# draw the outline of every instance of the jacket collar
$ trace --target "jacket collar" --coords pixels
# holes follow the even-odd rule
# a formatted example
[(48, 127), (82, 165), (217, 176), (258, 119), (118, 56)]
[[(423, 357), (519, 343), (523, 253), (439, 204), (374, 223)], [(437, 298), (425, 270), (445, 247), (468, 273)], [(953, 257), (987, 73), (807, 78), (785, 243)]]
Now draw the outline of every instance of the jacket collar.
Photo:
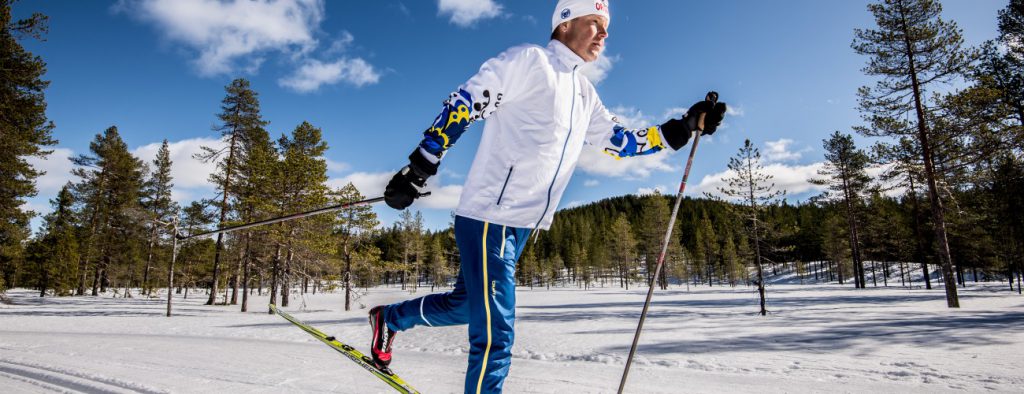
[(571, 69), (573, 69), (584, 64), (586, 62), (582, 58), (561, 42), (557, 40), (551, 40), (548, 44), (548, 49), (552, 51), (562, 64)]

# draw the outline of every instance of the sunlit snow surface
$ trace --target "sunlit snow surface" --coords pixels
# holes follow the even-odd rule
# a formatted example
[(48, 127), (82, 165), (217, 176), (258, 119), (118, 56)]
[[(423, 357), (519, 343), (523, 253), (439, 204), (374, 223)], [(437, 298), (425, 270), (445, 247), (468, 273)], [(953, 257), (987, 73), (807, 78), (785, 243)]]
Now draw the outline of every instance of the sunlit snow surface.
[[(971, 284), (960, 291), (961, 309), (947, 309), (943, 289), (870, 288), (856, 291), (851, 286), (778, 284), (768, 287), (768, 317), (757, 316), (757, 293), (748, 287), (675, 286), (657, 291), (626, 390), (631, 393), (724, 392), (840, 392), (863, 393), (918, 392), (1020, 392), (1024, 386), (1024, 299), (1004, 283)], [(284, 320), (266, 313), (267, 296), (250, 298), (250, 313), (240, 313), (238, 306), (204, 306), (204, 294), (191, 294), (189, 300), (175, 299), (174, 318), (165, 318), (165, 302), (159, 299), (97, 297), (39, 298), (35, 291), (17, 289), (7, 292), (12, 304), (0, 304), (0, 393), (34, 392), (229, 392), (262, 393), (299, 392), (388, 393), (392, 389)], [(582, 393), (615, 392), (647, 290), (599, 287), (588, 290), (569, 288), (547, 290), (519, 288), (513, 367), (505, 387), (507, 393)], [(424, 393), (461, 392), (465, 367), (467, 343), (465, 327), (415, 328), (396, 336), (393, 369)], [(342, 293), (294, 295), (287, 312), (364, 350), (369, 336), (365, 307), (429, 293), (424, 287), (415, 294), (395, 288), (376, 288), (358, 300), (354, 310), (344, 313)]]

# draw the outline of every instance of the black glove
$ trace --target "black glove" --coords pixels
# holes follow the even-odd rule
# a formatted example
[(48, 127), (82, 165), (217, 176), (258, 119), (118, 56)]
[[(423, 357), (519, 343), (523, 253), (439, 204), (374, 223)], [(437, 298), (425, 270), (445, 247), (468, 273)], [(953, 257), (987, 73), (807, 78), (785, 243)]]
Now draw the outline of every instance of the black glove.
[(436, 175), (439, 163), (432, 163), (422, 155), (418, 148), (409, 156), (410, 164), (404, 167), (392, 177), (385, 189), (384, 194), (385, 201), (387, 205), (395, 209), (402, 210), (411, 205), (416, 198), (420, 197), (419, 188), (425, 187), (426, 179), (431, 176)]
[[(682, 119), (671, 119), (660, 126), (664, 138), (674, 150), (678, 150), (687, 144), (694, 130), (700, 130), (702, 135), (712, 135), (721, 124), (726, 112), (726, 104), (718, 102), (718, 94), (712, 91), (708, 93), (705, 99), (692, 105)], [(700, 114), (705, 114), (704, 127), (701, 131), (699, 124)]]

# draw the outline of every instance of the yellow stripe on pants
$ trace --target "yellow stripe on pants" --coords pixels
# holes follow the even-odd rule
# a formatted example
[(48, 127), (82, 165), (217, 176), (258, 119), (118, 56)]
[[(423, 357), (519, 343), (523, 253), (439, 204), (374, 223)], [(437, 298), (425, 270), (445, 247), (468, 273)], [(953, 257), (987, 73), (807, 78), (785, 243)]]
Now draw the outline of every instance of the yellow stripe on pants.
[(481, 371), (478, 381), (476, 393), (480, 394), (482, 386), (482, 382), (486, 372), (488, 358), (492, 340), (491, 321), (491, 315), (488, 296), (488, 280), (487, 259), (488, 259), (486, 242), (488, 234), (489, 222), (484, 222), (483, 237), (482, 244), (483, 248), (483, 295), (485, 303), (485, 310), (487, 329), (487, 345), (485, 349), (485, 353), (481, 365)]

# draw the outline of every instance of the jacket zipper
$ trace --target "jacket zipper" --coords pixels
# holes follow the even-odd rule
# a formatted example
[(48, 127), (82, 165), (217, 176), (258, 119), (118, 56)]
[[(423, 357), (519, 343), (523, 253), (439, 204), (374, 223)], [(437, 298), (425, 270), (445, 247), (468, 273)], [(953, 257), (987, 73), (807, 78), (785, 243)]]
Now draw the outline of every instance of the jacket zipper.
[(558, 165), (548, 190), (545, 207), (538, 221), (534, 227), (534, 233), (537, 233), (537, 230), (542, 222), (550, 206), (552, 190), (558, 176), (562, 164), (564, 160), (564, 155), (569, 141), (572, 135), (574, 121), (573, 120), (576, 92), (576, 80), (575, 76), (578, 65), (573, 67), (572, 78), (573, 92), (571, 97), (572, 103), (570, 109), (570, 124), (569, 131), (565, 140)]
[(497, 200), (496, 205), (500, 205), (503, 197), (503, 195), (509, 182), (511, 174), (512, 174), (514, 167), (515, 166), (511, 166), (509, 169), (508, 173), (505, 180), (502, 188), (499, 194), (499, 196)]

